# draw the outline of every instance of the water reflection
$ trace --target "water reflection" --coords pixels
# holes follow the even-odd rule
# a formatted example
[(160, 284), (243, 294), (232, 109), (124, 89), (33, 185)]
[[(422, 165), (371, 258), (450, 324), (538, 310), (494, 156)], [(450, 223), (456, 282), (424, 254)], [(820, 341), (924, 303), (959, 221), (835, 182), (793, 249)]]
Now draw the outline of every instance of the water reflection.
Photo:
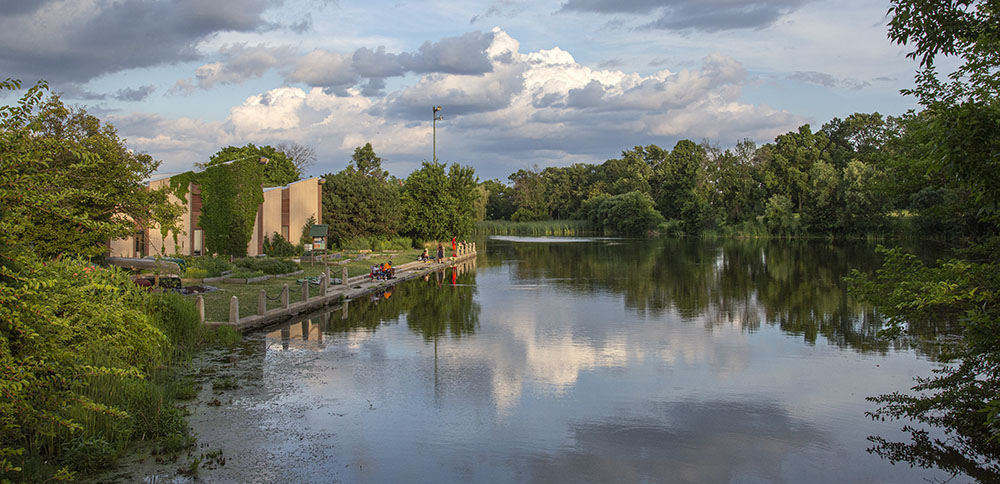
[[(870, 248), (808, 243), (589, 240), (570, 244), (480, 240), (479, 262), (461, 265), (366, 296), (324, 314), (314, 314), (268, 331), (263, 343), (262, 397), (247, 398), (247, 408), (260, 413), (260, 428), (275, 436), (268, 462), (284, 462), (288, 455), (305, 446), (321, 457), (274, 474), (296, 482), (910, 482), (941, 475), (893, 466), (865, 452), (868, 434), (892, 434), (896, 426), (867, 420), (864, 397), (908, 387), (913, 375), (928, 373), (933, 364), (923, 355), (933, 355), (933, 346), (916, 339), (890, 346), (873, 338), (881, 323), (875, 311), (857, 306), (847, 297), (841, 278), (852, 268), (871, 269), (878, 261)], [(279, 436), (294, 421), (293, 439)]]
[(293, 343), (298, 347), (323, 349), (323, 334), (346, 333), (359, 330), (375, 331), (384, 324), (397, 324), (403, 316), (410, 329), (428, 341), (447, 335), (458, 337), (473, 333), (478, 323), (480, 306), (475, 300), (477, 288), (475, 281), (475, 260), (468, 260), (419, 279), (386, 287), (348, 302), (341, 307), (303, 316), (268, 332), (268, 338), (281, 341), (282, 349), (288, 350)]
[(920, 336), (888, 342), (875, 337), (883, 322), (874, 308), (861, 306), (848, 297), (843, 279), (853, 269), (870, 272), (877, 268), (880, 260), (872, 247), (861, 244), (836, 244), (811, 241), (728, 241), (719, 244), (697, 240), (636, 240), (632, 241), (597, 241), (587, 244), (545, 244), (492, 242), (484, 266), (496, 266), (515, 260), (513, 279), (520, 284), (540, 283), (557, 285), (582, 295), (621, 294), (626, 307), (649, 319), (659, 318), (674, 310), (685, 320), (704, 319), (711, 325), (739, 326), (752, 333), (763, 324), (776, 325), (790, 334), (801, 335), (806, 342), (814, 344), (819, 336), (836, 345), (866, 352), (880, 352), (915, 347), (930, 357), (937, 357), (937, 339), (957, 333), (957, 328), (944, 324), (918, 328)]
[(830, 442), (828, 433), (792, 415), (778, 402), (683, 401), (671, 403), (661, 403), (648, 410), (649, 415), (629, 416), (596, 423), (583, 422), (573, 425), (573, 439), (576, 445), (564, 452), (536, 460), (533, 465), (531, 482), (548, 483), (575, 482), (576, 476), (585, 475), (593, 482), (658, 482), (669, 476), (669, 482), (686, 483), (752, 482), (784, 482), (791, 456), (803, 455), (811, 448), (829, 448)]

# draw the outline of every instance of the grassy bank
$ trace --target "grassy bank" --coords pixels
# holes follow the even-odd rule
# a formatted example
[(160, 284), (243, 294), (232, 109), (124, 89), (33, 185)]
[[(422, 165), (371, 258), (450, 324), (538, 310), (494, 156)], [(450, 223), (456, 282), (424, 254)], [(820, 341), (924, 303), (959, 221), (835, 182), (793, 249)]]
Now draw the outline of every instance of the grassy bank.
[(525, 222), (515, 222), (500, 220), (488, 220), (475, 223), (474, 235), (510, 235), (533, 236), (572, 236), (593, 235), (595, 232), (590, 222), (585, 220), (556, 220)]
[[(302, 301), (301, 283), (296, 280), (318, 276), (324, 271), (325, 266), (320, 263), (311, 265), (307, 262), (301, 264), (304, 273), (291, 276), (277, 277), (250, 284), (217, 282), (210, 284), (220, 290), (202, 294), (205, 302), (206, 321), (228, 321), (230, 300), (234, 295), (239, 298), (241, 318), (256, 314), (259, 291), (265, 290), (268, 297), (267, 310), (280, 308), (279, 298), (282, 288), (286, 283), (289, 287), (289, 303)], [(369, 254), (367, 259), (355, 260), (359, 253), (344, 253), (345, 259), (338, 263), (330, 262), (331, 278), (340, 278), (343, 266), (348, 268), (348, 277), (353, 277), (369, 273), (371, 265), (391, 260), (397, 265), (416, 260), (422, 249), (412, 249)], [(319, 286), (310, 284), (310, 297), (319, 296)], [(192, 302), (195, 296), (187, 296)]]

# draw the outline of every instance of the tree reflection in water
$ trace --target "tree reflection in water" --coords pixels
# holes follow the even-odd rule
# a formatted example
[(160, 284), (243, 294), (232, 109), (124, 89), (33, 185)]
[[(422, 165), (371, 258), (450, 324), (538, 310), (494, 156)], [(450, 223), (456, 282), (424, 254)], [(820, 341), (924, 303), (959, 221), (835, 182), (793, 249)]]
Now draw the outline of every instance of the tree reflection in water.
[(404, 316), (408, 327), (427, 341), (431, 341), (446, 335), (461, 337), (474, 333), (479, 320), (480, 306), (475, 299), (475, 260), (464, 262), (418, 279), (386, 287), (376, 292), (362, 296), (347, 303), (347, 308), (336, 308), (327, 312), (308, 315), (302, 319), (285, 324), (269, 332), (269, 337), (274, 340), (281, 339), (283, 349), (288, 349), (292, 340), (323, 342), (322, 334), (344, 333), (360, 330), (376, 331), (381, 325), (398, 323)]
[(939, 350), (937, 340), (956, 334), (957, 328), (944, 323), (928, 324), (911, 337), (890, 342), (877, 338), (883, 322), (875, 308), (862, 306), (848, 297), (843, 279), (853, 269), (873, 272), (880, 260), (871, 246), (860, 243), (831, 243), (816, 241), (733, 240), (717, 243), (699, 240), (671, 239), (620, 240), (606, 239), (581, 243), (524, 243), (494, 242), (483, 258), (484, 265), (500, 265), (505, 260), (516, 260), (515, 277), (519, 280), (542, 280), (587, 295), (607, 293), (623, 295), (625, 306), (650, 319), (674, 310), (685, 320), (705, 319), (715, 325), (735, 325), (753, 333), (762, 324), (775, 325), (787, 333), (801, 336), (810, 344), (815, 344), (819, 335), (838, 347), (878, 353), (914, 347), (922, 354), (936, 359)]

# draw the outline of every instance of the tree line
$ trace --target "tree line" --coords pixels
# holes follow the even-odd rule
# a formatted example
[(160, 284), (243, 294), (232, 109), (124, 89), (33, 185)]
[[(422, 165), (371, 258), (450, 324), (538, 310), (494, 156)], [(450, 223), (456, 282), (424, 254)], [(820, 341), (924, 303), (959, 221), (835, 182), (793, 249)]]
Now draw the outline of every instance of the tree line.
[(759, 146), (748, 138), (725, 150), (707, 142), (679, 141), (669, 150), (653, 144), (623, 151), (621, 157), (598, 164), (580, 163), (565, 167), (522, 169), (508, 176), (509, 184), (493, 179), (482, 184), (488, 194), (484, 217), (489, 220), (531, 221), (561, 219), (591, 220), (596, 229), (623, 234), (642, 234), (652, 231), (695, 235), (709, 230), (779, 235), (826, 234), (850, 236), (908, 230), (923, 236), (979, 236), (989, 229), (979, 222), (977, 202), (924, 152), (933, 130), (933, 114), (925, 111), (888, 117), (877, 113), (855, 113), (843, 119), (835, 118), (814, 131), (809, 124), (776, 137), (774, 141)]

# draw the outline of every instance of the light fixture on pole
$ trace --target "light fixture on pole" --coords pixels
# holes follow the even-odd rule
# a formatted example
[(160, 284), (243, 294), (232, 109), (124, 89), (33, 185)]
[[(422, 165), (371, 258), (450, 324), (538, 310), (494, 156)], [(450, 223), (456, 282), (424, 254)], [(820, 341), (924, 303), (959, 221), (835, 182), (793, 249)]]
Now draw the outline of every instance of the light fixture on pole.
[(433, 162), (437, 163), (436, 150), (436, 121), (443, 120), (443, 116), (438, 115), (438, 112), (442, 110), (441, 106), (433, 106), (432, 109), (432, 122), (433, 150), (432, 154), (433, 158)]

